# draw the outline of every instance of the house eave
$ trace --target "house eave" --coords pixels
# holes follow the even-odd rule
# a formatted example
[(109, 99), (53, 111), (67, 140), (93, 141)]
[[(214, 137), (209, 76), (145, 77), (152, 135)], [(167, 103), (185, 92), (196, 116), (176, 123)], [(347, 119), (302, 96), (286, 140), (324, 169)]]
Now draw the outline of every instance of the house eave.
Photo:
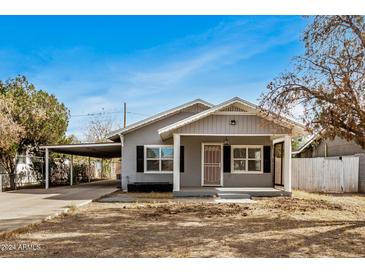
[(134, 123), (130, 125), (125, 128), (119, 129), (112, 132), (106, 137), (111, 140), (115, 140), (119, 138), (120, 136), (130, 132), (138, 129), (152, 123), (178, 112), (183, 110), (184, 109), (192, 106), (196, 104), (201, 104), (206, 106), (210, 108), (214, 106), (214, 105), (208, 102), (201, 99), (197, 99), (187, 103), (157, 114), (147, 118), (141, 121)]

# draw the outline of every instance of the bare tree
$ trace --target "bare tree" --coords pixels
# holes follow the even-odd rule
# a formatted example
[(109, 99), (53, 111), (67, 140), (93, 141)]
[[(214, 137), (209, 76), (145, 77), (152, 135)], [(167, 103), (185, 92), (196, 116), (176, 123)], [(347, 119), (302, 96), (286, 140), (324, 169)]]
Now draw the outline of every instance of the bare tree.
[(86, 132), (85, 137), (88, 142), (103, 142), (107, 141), (107, 136), (111, 131), (113, 127), (113, 123), (112, 119), (104, 117), (99, 117), (93, 119), (89, 121)]
[(295, 67), (294, 71), (280, 75), (267, 86), (268, 91), (262, 95), (260, 105), (265, 112), (280, 115), (292, 115), (291, 110), (298, 105), (302, 105), (305, 109), (302, 118), (308, 129), (314, 133), (324, 128), (324, 137), (334, 138), (338, 136), (348, 140), (353, 140), (365, 149), (365, 69), (364, 65), (365, 41), (365, 29), (364, 16), (316, 16), (309, 18), (309, 23), (303, 35), (303, 41), (306, 49), (303, 55), (295, 58)]

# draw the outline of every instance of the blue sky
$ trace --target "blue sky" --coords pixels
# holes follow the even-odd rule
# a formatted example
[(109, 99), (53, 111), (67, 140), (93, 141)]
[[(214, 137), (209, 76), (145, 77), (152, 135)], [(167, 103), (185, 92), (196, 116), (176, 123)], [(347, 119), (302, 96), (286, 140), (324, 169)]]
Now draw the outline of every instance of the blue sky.
[(72, 115), (68, 132), (76, 134), (81, 140), (89, 117), (80, 115), (92, 113), (108, 112), (105, 116), (114, 120), (116, 126), (121, 123), (121, 113), (108, 113), (122, 111), (122, 103), (127, 101), (128, 111), (127, 119), (130, 123), (193, 99), (201, 98), (216, 104), (237, 95), (256, 104), (260, 94), (264, 91), (267, 83), (282, 72), (290, 69), (292, 57), (303, 53), (303, 48), (300, 38), (306, 23), (304, 17), (290, 16), (22, 16), (0, 16), (0, 79), (5, 80), (20, 74), (24, 75), (38, 87), (54, 94), (70, 109)]

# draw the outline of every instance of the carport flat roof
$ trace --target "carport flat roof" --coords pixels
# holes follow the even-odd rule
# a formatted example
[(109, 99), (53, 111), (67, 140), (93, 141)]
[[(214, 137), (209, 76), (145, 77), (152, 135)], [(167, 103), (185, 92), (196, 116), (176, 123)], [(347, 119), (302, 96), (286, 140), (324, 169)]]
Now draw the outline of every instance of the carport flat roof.
[(41, 146), (40, 148), (44, 149), (48, 149), (50, 152), (54, 152), (73, 155), (86, 156), (98, 158), (117, 158), (121, 157), (121, 143), (117, 142), (109, 142), (105, 143), (85, 143), (77, 144), (57, 145), (53, 145)]

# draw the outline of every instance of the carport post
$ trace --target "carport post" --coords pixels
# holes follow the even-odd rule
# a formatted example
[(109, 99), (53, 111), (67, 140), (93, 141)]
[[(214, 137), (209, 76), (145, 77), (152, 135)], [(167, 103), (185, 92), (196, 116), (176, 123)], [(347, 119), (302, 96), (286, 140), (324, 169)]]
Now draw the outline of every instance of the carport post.
[(45, 150), (45, 189), (48, 189), (49, 187), (49, 151), (47, 147)]
[(90, 183), (91, 169), (90, 157), (88, 157), (88, 183)]
[(70, 184), (72, 187), (73, 183), (73, 155), (71, 155), (70, 164)]

